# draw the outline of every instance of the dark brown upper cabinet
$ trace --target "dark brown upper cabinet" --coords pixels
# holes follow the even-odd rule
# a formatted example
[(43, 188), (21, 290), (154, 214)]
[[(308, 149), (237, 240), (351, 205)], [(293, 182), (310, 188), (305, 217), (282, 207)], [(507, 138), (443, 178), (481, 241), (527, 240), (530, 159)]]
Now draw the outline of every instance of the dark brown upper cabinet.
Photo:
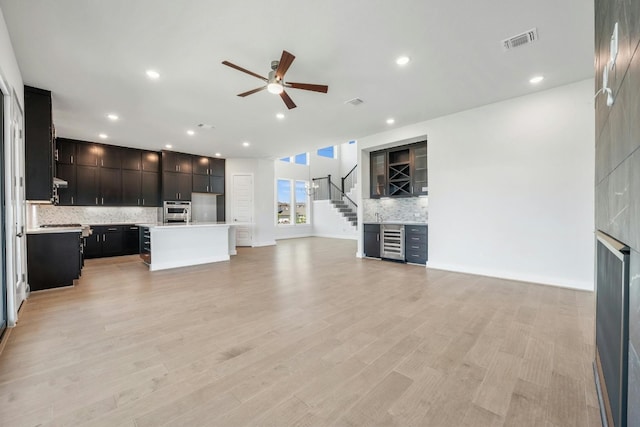
[(427, 144), (427, 140), (417, 143), (391, 148), (370, 153), (370, 198), (391, 197), (408, 197), (428, 194)]
[(162, 151), (162, 163), (163, 171), (168, 172), (175, 172), (188, 174), (192, 174), (192, 155), (188, 154), (169, 151)]
[(53, 200), (53, 177), (54, 169), (52, 113), (51, 92), (31, 87), (24, 86), (25, 108), (25, 194), (27, 200), (48, 201)]

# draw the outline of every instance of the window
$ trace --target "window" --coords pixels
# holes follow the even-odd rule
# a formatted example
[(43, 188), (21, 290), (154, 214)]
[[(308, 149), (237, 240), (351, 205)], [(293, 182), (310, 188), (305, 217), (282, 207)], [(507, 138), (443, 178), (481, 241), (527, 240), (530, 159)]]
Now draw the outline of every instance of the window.
[(281, 158), (280, 161), (287, 162), (287, 163), (291, 163), (291, 157), (283, 157), (285, 158)]
[(328, 147), (322, 148), (317, 150), (317, 155), (320, 156), (330, 158), (335, 158), (335, 151), (334, 146), (330, 146)]
[(295, 224), (308, 224), (308, 204), (307, 202), (308, 198), (306, 190), (307, 182), (305, 181), (295, 181)]
[(307, 165), (307, 153), (302, 153), (295, 156), (295, 163), (301, 165)]
[(277, 224), (291, 224), (291, 201), (292, 197), (291, 186), (291, 181), (289, 180), (277, 179)]
[(309, 218), (308, 211), (309, 205), (308, 201), (309, 199), (306, 190), (308, 183), (305, 181), (296, 181), (285, 179), (277, 179), (277, 224), (281, 225), (292, 224), (309, 224)]

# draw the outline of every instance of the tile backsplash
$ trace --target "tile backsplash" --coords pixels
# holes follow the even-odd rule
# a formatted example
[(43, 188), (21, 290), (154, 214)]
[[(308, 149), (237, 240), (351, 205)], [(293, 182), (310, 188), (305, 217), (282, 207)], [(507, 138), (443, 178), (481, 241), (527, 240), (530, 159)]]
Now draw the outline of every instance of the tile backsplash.
[(384, 221), (428, 222), (428, 197), (409, 197), (405, 198), (363, 199), (363, 210), (364, 208), (363, 222), (372, 222), (376, 221), (376, 212), (382, 217)]
[(97, 224), (138, 223), (152, 223), (157, 222), (162, 209), (154, 207), (91, 207), (69, 206), (59, 206), (36, 204), (27, 204), (27, 228), (35, 228), (43, 224), (58, 224), (77, 223), (90, 225)]

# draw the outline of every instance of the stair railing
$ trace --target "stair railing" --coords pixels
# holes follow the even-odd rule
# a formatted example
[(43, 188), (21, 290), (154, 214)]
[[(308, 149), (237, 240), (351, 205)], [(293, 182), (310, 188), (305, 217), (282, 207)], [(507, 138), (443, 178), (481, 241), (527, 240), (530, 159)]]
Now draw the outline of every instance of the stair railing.
[(331, 200), (337, 202), (342, 202), (346, 203), (348, 207), (352, 209), (354, 212), (357, 211), (357, 204), (350, 198), (346, 195), (342, 189), (332, 182), (331, 175), (324, 177), (314, 178), (312, 179), (315, 189), (313, 196), (313, 200)]
[(341, 187), (342, 193), (347, 193), (356, 185), (357, 181), (357, 172), (356, 174), (357, 167), (357, 163), (345, 176), (341, 178)]

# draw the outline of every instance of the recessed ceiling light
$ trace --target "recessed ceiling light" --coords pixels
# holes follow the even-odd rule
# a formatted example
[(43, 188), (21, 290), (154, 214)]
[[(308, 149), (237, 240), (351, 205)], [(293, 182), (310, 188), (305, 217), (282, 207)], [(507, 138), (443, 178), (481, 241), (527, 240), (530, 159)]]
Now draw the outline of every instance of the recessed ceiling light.
[(160, 75), (157, 71), (153, 70), (147, 70), (146, 73), (147, 77), (153, 80), (155, 80), (159, 79)]
[(396, 64), (401, 66), (405, 65), (409, 63), (411, 59), (407, 56), (401, 56), (396, 59)]
[(172, 149), (172, 145), (170, 144), (166, 144), (165, 147), (166, 148), (170, 149), (171, 147)]
[(215, 153), (216, 158), (217, 157), (220, 157), (221, 155), (221, 153)]
[(241, 144), (245, 147), (251, 146), (250, 145), (250, 143), (248, 142), (244, 142)]
[(537, 84), (543, 81), (544, 80), (544, 76), (538, 75), (540, 76), (535, 76), (530, 79), (529, 82), (532, 84)]
[(108, 119), (113, 120), (111, 121), (115, 121), (119, 119), (119, 116), (115, 114), (112, 113), (107, 115)]
[(186, 133), (191, 136), (193, 136), (195, 133), (195, 131), (191, 130), (187, 130)]
[(278, 119), (284, 119), (285, 117), (286, 116), (282, 113), (277, 113), (276, 116)]
[(391, 118), (390, 118), (386, 120), (386, 123), (389, 125), (391, 125), (395, 123), (395, 119)]
[(100, 133), (98, 136), (102, 139), (107, 139), (108, 137), (108, 135), (103, 133)]

